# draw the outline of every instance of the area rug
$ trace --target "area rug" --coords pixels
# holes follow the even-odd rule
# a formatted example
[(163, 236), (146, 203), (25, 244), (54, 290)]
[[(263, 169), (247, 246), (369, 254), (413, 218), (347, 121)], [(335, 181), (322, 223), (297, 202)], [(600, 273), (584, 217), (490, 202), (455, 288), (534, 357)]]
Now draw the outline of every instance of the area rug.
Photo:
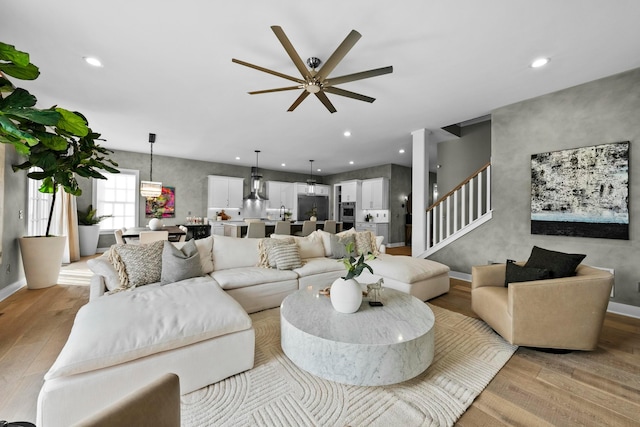
[(427, 370), (414, 379), (390, 386), (370, 387), (344, 385), (319, 378), (300, 369), (285, 356), (280, 346), (279, 308), (251, 315), (256, 333), (255, 368), (182, 397), (182, 425), (188, 427), (213, 426), (452, 426), (518, 348), (504, 341), (483, 322), (430, 304), (435, 316), (435, 353), (433, 362)]

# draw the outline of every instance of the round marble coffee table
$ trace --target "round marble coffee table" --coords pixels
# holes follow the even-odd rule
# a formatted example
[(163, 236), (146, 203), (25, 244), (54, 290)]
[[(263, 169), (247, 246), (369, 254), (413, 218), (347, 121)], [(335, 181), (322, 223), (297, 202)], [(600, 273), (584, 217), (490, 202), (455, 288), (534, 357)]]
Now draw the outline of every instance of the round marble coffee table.
[(425, 303), (410, 295), (384, 287), (381, 299), (384, 307), (371, 307), (365, 300), (357, 313), (345, 314), (333, 310), (329, 297), (317, 294), (320, 287), (310, 287), (288, 295), (281, 305), (281, 345), (285, 354), (300, 368), (322, 378), (342, 383), (355, 385), (376, 386), (398, 383), (413, 378), (427, 369), (433, 360), (434, 350), (434, 314)]

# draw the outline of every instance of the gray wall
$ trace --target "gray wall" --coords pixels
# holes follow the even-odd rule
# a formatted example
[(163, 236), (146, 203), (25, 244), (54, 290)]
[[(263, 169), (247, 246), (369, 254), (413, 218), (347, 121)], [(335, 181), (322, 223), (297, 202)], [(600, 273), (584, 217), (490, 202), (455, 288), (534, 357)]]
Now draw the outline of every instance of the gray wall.
[(491, 122), (487, 121), (479, 123), (462, 127), (460, 138), (444, 142), (437, 144), (438, 164), (442, 166), (437, 169), (437, 174), (438, 192), (441, 197), (453, 189), (459, 184), (491, 160)]
[[(11, 165), (22, 162), (12, 146), (5, 144), (5, 164), (3, 180), (4, 190), (4, 219), (3, 223), (2, 246), (3, 251), (2, 264), (0, 264), (0, 289), (4, 288), (19, 281), (23, 276), (21, 259), (19, 254), (18, 239), (26, 234), (26, 216), (27, 184), (26, 171), (13, 172)], [(24, 219), (19, 219), (18, 212), (22, 208), (25, 213)]]
[[(449, 265), (452, 270), (469, 273), (472, 265), (486, 264), (490, 260), (503, 262), (508, 258), (526, 261), (533, 245), (565, 252), (587, 254), (584, 264), (615, 269), (615, 302), (640, 306), (640, 293), (636, 290), (640, 278), (636, 263), (640, 257), (640, 205), (636, 188), (640, 188), (640, 151), (634, 148), (640, 137), (640, 68), (627, 72), (501, 108), (492, 114), (492, 199), (494, 216), (492, 220), (435, 254), (430, 258)], [(534, 235), (530, 234), (530, 155), (536, 153), (629, 140), (631, 144), (630, 159), (630, 241), (604, 239)]]

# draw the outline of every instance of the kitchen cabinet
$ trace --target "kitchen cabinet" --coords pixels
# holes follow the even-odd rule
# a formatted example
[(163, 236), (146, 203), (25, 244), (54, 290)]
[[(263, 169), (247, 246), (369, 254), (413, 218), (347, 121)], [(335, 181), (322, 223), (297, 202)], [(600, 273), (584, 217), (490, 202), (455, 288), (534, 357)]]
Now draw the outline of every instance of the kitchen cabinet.
[(388, 180), (385, 178), (376, 178), (362, 181), (361, 209), (388, 209)]
[(356, 222), (356, 231), (371, 231), (377, 236), (384, 236), (383, 244), (389, 244), (389, 223), (362, 222)]
[(282, 206), (288, 209), (293, 209), (294, 189), (294, 184), (289, 182), (267, 181), (267, 195), (269, 200), (268, 204), (270, 209), (278, 209)]
[(218, 176), (210, 175), (208, 178), (208, 208), (216, 209), (233, 208), (242, 208), (243, 200), (243, 178), (239, 178), (223, 176)]
[(321, 184), (316, 184), (316, 195), (321, 196), (329, 196), (330, 190), (330, 186)]
[(356, 180), (352, 181), (341, 182), (341, 202), (354, 202), (358, 203), (358, 193), (359, 181)]

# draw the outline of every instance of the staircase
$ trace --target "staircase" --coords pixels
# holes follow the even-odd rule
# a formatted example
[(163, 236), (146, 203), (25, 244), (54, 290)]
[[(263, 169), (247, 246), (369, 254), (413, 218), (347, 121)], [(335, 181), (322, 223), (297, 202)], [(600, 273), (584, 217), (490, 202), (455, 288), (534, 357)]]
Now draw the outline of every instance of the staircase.
[(426, 251), (421, 254), (421, 258), (427, 257), (478, 227), (491, 219), (492, 215), (491, 200), (491, 165), (488, 163), (481, 168), (448, 193), (439, 199), (427, 209), (426, 228), (427, 236), (426, 240), (427, 246)]

